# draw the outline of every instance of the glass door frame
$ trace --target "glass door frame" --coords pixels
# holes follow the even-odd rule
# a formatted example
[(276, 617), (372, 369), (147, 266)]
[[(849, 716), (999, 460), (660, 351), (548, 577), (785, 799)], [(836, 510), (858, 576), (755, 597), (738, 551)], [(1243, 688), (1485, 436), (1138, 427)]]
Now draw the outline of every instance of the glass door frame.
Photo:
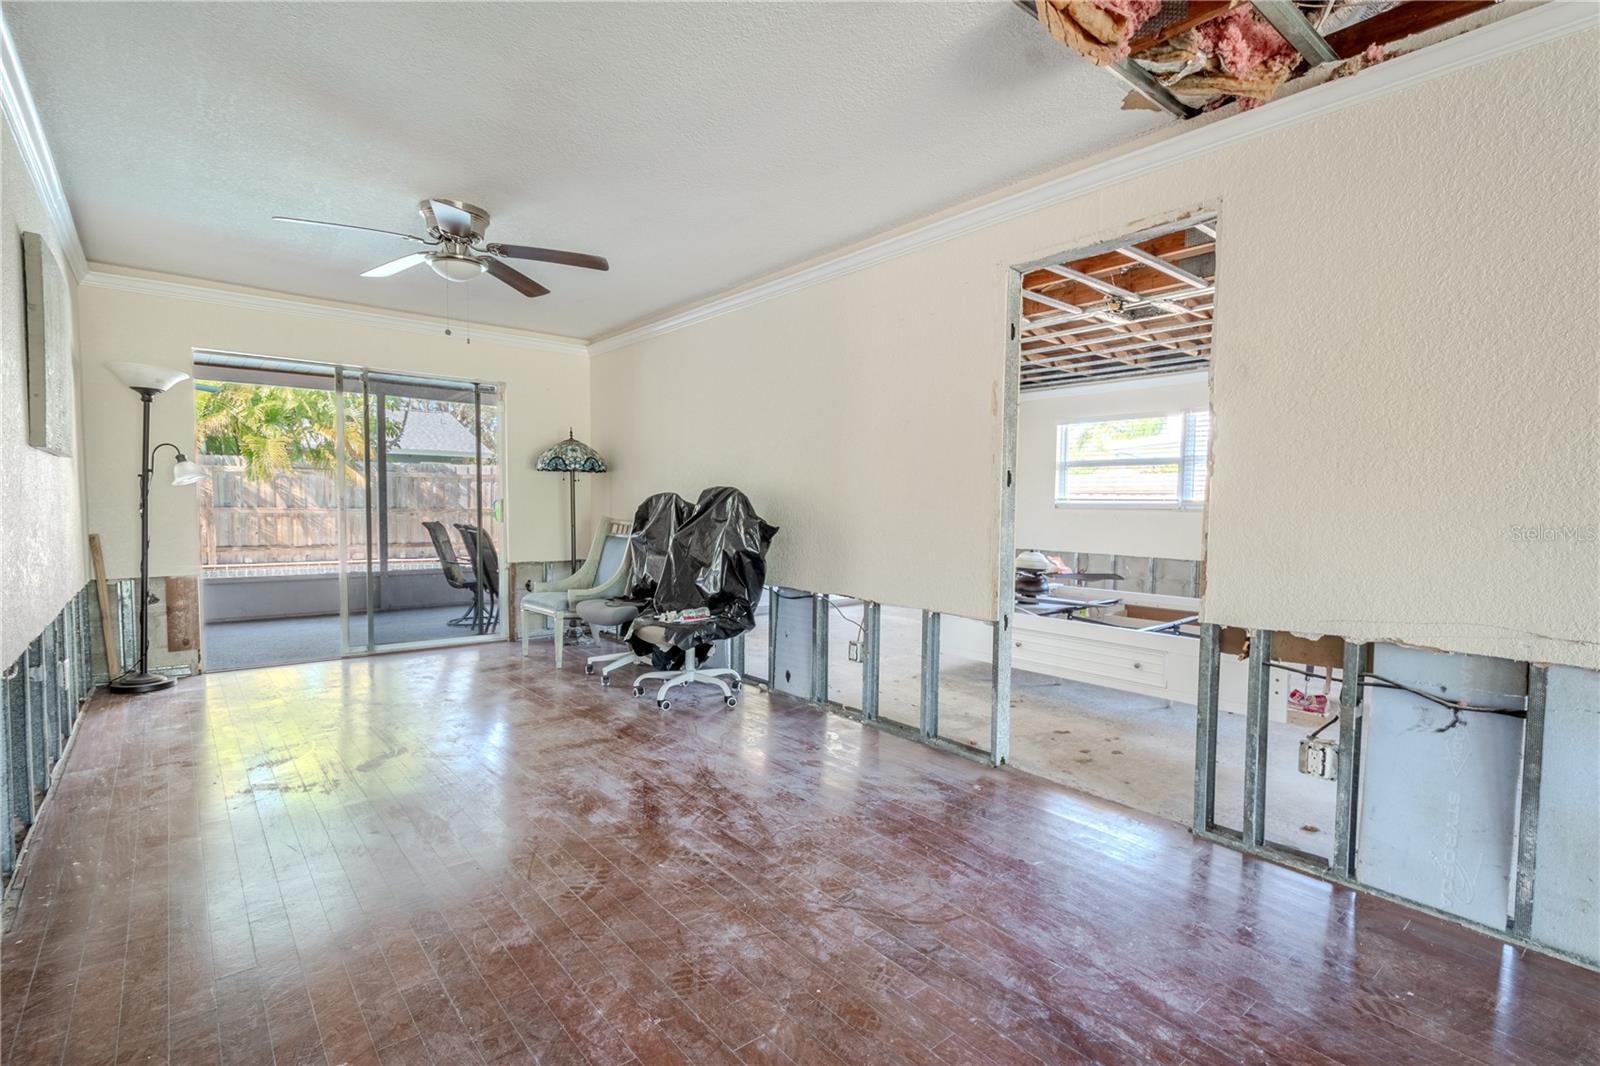
[[(483, 399), (486, 391), (495, 396), (503, 414), (503, 384), (335, 364), (336, 444), (340, 504), (337, 515), (339, 568), (340, 658), (351, 658), (383, 653), (504, 641), (508, 623), (505, 604), (510, 561), (497, 553), (495, 577), (500, 613), (491, 629), (466, 635), (447, 635), (436, 639), (388, 643), (378, 643), (374, 610), (374, 524), (378, 493), (373, 492), (372, 421), (373, 378), (415, 381), (418, 386), (471, 391), (474, 417), (474, 528), (484, 529), (483, 468)], [(350, 468), (347, 400), (357, 395), (350, 384), (359, 380), (362, 424), (362, 542), (364, 546), (364, 611), (366, 618), (366, 640), (358, 644), (350, 640), (351, 523), (347, 504)], [(468, 558), (476, 581), (482, 572), (478, 540)], [(499, 517), (503, 530), (509, 530), (510, 516), (502, 484), (499, 499), (502, 504)], [(486, 609), (480, 595), (473, 610)], [(497, 463), (503, 455), (503, 448), (496, 447)], [(509, 543), (509, 533), (502, 535), (502, 543)]]

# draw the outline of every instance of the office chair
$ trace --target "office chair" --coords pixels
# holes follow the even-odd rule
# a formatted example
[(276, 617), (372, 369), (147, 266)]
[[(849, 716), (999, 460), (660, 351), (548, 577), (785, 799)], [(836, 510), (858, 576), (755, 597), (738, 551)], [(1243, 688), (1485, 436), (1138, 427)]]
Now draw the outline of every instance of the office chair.
[[(703, 669), (714, 642), (726, 640), (755, 628), (755, 609), (765, 581), (765, 554), (778, 529), (760, 518), (742, 491), (728, 487), (714, 487), (702, 492), (690, 517), (676, 530), (668, 547), (649, 612), (640, 615), (629, 629), (629, 642), (638, 656), (650, 655), (658, 669), (635, 677), (633, 694), (643, 697), (645, 681), (661, 680), (655, 699), (661, 710), (671, 709), (670, 691), (687, 684), (708, 684), (720, 691), (727, 706), (735, 706), (741, 681), (738, 672), (728, 668)], [(684, 612), (697, 612), (686, 619)]]
[[(636, 508), (629, 539), (626, 583), (614, 597), (591, 599), (577, 603), (574, 609), (580, 618), (593, 627), (616, 628), (623, 632), (649, 606), (665, 562), (666, 552), (675, 533), (692, 512), (692, 506), (674, 492), (651, 495)], [(642, 656), (630, 647), (627, 651), (590, 656), (586, 659), (585, 672), (593, 675), (599, 665), (602, 686), (609, 686), (611, 673), (628, 665), (654, 663), (650, 656)]]

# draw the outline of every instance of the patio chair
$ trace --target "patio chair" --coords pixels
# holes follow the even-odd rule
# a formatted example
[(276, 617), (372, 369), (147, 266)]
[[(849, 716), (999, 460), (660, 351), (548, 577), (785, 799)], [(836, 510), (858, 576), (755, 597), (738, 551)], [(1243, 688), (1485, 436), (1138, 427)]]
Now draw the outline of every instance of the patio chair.
[(456, 523), (456, 528), (461, 535), (470, 557), (476, 561), (478, 584), (488, 601), (478, 613), (477, 632), (486, 633), (499, 621), (499, 562), (497, 552), (489, 532), (471, 524)]
[(439, 560), (445, 578), (450, 587), (471, 592), (473, 601), (462, 615), (448, 622), (448, 626), (466, 626), (474, 624), (475, 617), (479, 612), (479, 584), (475, 574), (468, 575), (455, 553), (453, 544), (442, 522), (438, 521), (424, 521), (422, 525), (428, 533)]

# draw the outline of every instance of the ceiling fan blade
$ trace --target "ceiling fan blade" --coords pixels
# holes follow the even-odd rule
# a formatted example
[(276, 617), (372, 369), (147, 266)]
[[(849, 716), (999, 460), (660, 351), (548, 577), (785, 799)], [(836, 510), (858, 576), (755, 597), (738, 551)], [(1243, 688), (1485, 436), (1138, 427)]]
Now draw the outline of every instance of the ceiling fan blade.
[(548, 294), (549, 289), (499, 260), (487, 257), (482, 257), (487, 272), (529, 298)]
[(273, 220), (307, 225), (363, 231), (400, 237), (410, 241), (426, 244), (431, 243), (421, 237), (401, 232), (347, 224), (283, 216), (272, 216)]
[(438, 228), (442, 232), (456, 236), (470, 236), (473, 232), (473, 217), (470, 213), (447, 202), (435, 199), (429, 201)]
[(573, 252), (527, 246), (499, 244), (489, 244), (486, 249), (491, 253), (511, 258), (539, 261), (603, 271), (609, 270), (609, 262), (603, 257)]
[(366, 271), (360, 276), (367, 277), (388, 277), (403, 271), (427, 261), (427, 253), (411, 253)]

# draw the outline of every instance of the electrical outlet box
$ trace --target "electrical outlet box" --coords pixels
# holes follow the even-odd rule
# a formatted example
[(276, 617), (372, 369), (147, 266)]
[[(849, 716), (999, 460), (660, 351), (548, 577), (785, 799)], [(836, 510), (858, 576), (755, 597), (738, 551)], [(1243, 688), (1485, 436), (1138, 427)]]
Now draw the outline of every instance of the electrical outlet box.
[(863, 655), (862, 641), (858, 640), (850, 640), (848, 646), (848, 655), (849, 661), (858, 663), (862, 661)]
[(1306, 738), (1301, 741), (1299, 747), (1299, 771), (1303, 774), (1326, 779), (1335, 779), (1338, 775), (1338, 751), (1336, 739)]

